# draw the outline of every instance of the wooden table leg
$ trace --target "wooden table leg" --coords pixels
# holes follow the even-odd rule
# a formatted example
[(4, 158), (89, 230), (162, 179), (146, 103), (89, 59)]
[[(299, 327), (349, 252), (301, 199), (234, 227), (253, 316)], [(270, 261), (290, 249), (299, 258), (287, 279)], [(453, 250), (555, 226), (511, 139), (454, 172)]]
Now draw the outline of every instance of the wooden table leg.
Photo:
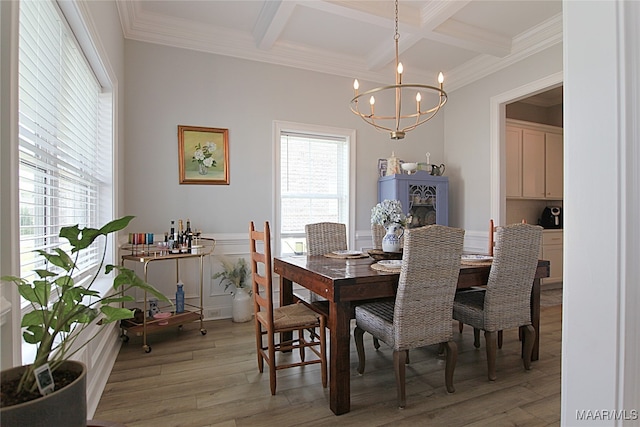
[[(535, 361), (539, 359), (539, 349), (540, 327), (540, 279), (534, 279), (532, 288), (531, 297), (531, 317), (532, 325), (535, 331), (536, 331), (531, 361)], [(524, 339), (522, 342), (524, 347)]]
[[(293, 303), (293, 284), (291, 280), (286, 278), (281, 275), (280, 278), (280, 306), (282, 307)], [(280, 338), (280, 342), (283, 342), (291, 340), (293, 336), (293, 332), (282, 332)]]
[(337, 415), (341, 415), (350, 411), (350, 303), (330, 302), (329, 311), (330, 345), (330, 408)]

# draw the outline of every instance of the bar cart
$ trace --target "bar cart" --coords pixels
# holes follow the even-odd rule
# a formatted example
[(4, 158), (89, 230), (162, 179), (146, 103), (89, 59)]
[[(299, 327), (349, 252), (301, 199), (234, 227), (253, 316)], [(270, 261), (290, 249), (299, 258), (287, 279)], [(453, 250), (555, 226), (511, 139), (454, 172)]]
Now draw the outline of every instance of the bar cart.
[(181, 313), (172, 312), (169, 318), (156, 319), (147, 317), (149, 306), (147, 292), (144, 293), (144, 302), (142, 320), (130, 319), (122, 320), (120, 324), (121, 330), (120, 339), (126, 343), (129, 339), (129, 332), (143, 337), (143, 350), (147, 353), (151, 353), (151, 347), (147, 342), (147, 334), (151, 333), (170, 326), (177, 325), (181, 328), (183, 324), (200, 320), (200, 333), (204, 336), (207, 332), (203, 325), (203, 271), (204, 257), (210, 254), (215, 246), (215, 239), (201, 239), (203, 244), (196, 248), (193, 248), (191, 253), (174, 253), (160, 250), (126, 254), (121, 256), (121, 263), (124, 267), (125, 262), (143, 263), (144, 279), (146, 283), (149, 264), (155, 262), (175, 260), (176, 266), (176, 281), (179, 280), (180, 260), (198, 258), (200, 271), (199, 288), (200, 305), (196, 306), (185, 302), (185, 311)]

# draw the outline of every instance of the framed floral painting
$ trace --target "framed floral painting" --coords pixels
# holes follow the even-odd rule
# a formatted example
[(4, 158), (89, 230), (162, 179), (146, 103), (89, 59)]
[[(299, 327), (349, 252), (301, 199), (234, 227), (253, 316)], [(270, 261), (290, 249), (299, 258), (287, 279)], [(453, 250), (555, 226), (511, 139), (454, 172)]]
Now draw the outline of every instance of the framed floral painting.
[(229, 162), (228, 129), (187, 126), (179, 125), (178, 130), (179, 158), (179, 184), (214, 184), (229, 185)]

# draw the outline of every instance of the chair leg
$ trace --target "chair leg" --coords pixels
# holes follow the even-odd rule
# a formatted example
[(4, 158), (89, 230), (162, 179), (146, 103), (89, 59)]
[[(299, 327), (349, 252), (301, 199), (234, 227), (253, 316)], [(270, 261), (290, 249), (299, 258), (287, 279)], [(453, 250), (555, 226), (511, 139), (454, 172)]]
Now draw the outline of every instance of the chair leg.
[(523, 360), (525, 369), (530, 371), (531, 367), (532, 352), (536, 335), (535, 330), (532, 325), (527, 325), (523, 327), (524, 343), (524, 355)]
[(496, 355), (497, 351), (496, 340), (496, 332), (485, 331), (486, 351), (488, 370), (488, 377), (490, 381), (496, 381)]
[(394, 364), (397, 389), (397, 394), (398, 404), (399, 408), (404, 408), (406, 405), (405, 374), (406, 370), (405, 366), (407, 362), (406, 363), (406, 359), (407, 351), (402, 350), (400, 351), (395, 351), (395, 349), (393, 354), (394, 358)]
[(321, 368), (322, 382), (323, 388), (327, 388), (327, 368), (326, 345), (326, 320), (324, 316), (320, 316), (320, 340), (321, 360), (322, 360), (321, 364)]
[(305, 346), (304, 329), (300, 329), (296, 332), (298, 332), (299, 353), (300, 360), (303, 362), (305, 361)]
[(358, 367), (357, 369), (359, 374), (363, 374), (365, 367), (365, 357), (363, 341), (364, 330), (356, 326), (354, 330), (354, 339), (356, 346), (358, 357)]
[(474, 347), (476, 348), (480, 348), (480, 336), (479, 338), (480, 331), (478, 328), (474, 328)]
[(275, 352), (275, 344), (274, 335), (272, 331), (268, 331), (268, 360), (270, 380), (270, 386), (271, 394), (275, 396), (276, 390), (276, 375)]
[(260, 374), (263, 372), (264, 366), (262, 354), (261, 350), (262, 348), (262, 339), (261, 326), (260, 322), (259, 322), (256, 317), (255, 324), (256, 347), (257, 361)]
[(497, 334), (497, 343), (498, 349), (502, 349), (503, 341), (503, 332), (501, 329)]
[(373, 344), (375, 349), (378, 350), (380, 347), (379, 340), (375, 337), (373, 337)]
[(457, 348), (457, 344), (453, 341), (447, 341), (449, 342), (442, 343), (445, 349), (446, 354), (445, 377), (445, 382), (446, 388), (449, 393), (455, 392), (455, 389), (453, 385), (453, 376), (455, 368), (457, 361), (458, 352)]
[(459, 321), (458, 324), (459, 332), (461, 333), (463, 332), (464, 324), (464, 323)]

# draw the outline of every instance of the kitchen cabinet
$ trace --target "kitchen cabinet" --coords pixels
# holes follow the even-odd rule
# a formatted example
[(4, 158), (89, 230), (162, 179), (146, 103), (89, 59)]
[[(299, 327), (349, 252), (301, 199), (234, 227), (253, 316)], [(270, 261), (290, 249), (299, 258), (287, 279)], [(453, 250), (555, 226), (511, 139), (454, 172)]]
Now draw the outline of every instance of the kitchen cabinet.
[(550, 126), (512, 120), (507, 120), (505, 144), (506, 162), (506, 197), (511, 198), (542, 199), (562, 200), (563, 196), (563, 142), (562, 129)]
[(378, 178), (378, 201), (389, 200), (399, 200), (406, 214), (411, 216), (409, 227), (414, 227), (432, 224), (448, 225), (448, 177), (431, 175), (425, 171), (420, 170), (412, 174), (397, 174)]
[(550, 277), (542, 279), (542, 284), (561, 283), (563, 279), (563, 230), (544, 230), (540, 257), (542, 259), (550, 261)]

